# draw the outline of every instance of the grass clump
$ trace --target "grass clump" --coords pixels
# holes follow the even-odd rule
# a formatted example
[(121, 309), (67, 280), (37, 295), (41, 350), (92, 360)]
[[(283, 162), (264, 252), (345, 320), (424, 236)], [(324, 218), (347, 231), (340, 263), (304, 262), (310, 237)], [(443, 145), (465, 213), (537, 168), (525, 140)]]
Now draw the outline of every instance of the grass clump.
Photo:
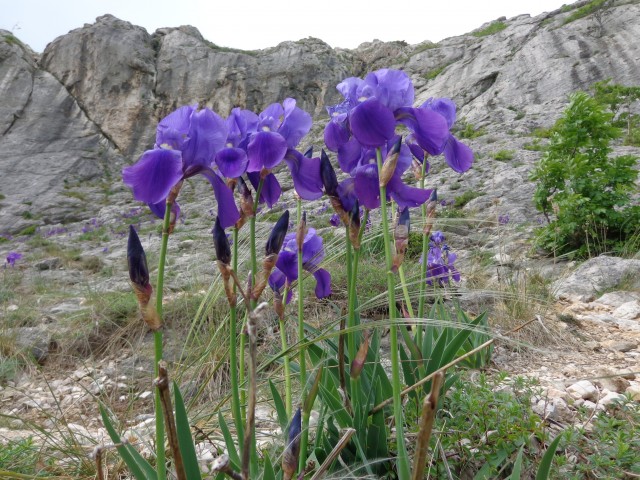
[(514, 158), (515, 152), (512, 150), (505, 149), (501, 149), (496, 152), (494, 152), (493, 156), (494, 160), (499, 161), (506, 161), (511, 160)]
[(484, 127), (478, 128), (474, 128), (473, 124), (463, 121), (459, 123), (456, 131), (456, 135), (460, 138), (467, 139), (471, 139), (476, 138), (482, 136), (486, 134), (486, 130)]
[(462, 208), (474, 199), (484, 195), (484, 193), (471, 190), (467, 190), (461, 195), (455, 198), (454, 207), (458, 208)]
[(592, 0), (592, 1), (581, 7), (575, 10), (576, 11), (566, 18), (563, 23), (565, 25), (572, 22), (587, 16), (593, 13), (599, 9), (605, 7), (605, 4), (610, 0)]
[(508, 25), (502, 21), (495, 21), (488, 26), (480, 30), (473, 32), (472, 35), (476, 37), (483, 37), (495, 34), (507, 28)]
[(445, 70), (448, 65), (444, 65), (431, 70), (422, 76), (427, 80), (431, 80), (435, 78), (441, 73)]

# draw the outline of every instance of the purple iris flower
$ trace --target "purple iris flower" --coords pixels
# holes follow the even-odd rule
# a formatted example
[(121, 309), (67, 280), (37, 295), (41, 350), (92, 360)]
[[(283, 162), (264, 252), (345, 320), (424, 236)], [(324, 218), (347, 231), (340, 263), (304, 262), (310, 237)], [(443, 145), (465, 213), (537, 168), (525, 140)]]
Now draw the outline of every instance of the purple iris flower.
[[(424, 149), (432, 155), (443, 153), (447, 164), (455, 171), (459, 173), (463, 173), (471, 168), (474, 158), (472, 150), (467, 146), (457, 140), (453, 135), (449, 134), (442, 151), (436, 153), (425, 148)], [(420, 109), (426, 109), (433, 112), (437, 112), (445, 118), (449, 129), (451, 129), (455, 123), (456, 117), (456, 106), (454, 102), (447, 98), (430, 98), (420, 106)]]
[(23, 256), (22, 254), (14, 251), (11, 252), (10, 251), (6, 257), (6, 262), (9, 266), (14, 267), (17, 260), (20, 260)]
[[(337, 190), (345, 210), (350, 210), (355, 200), (368, 209), (374, 209), (380, 207), (379, 180), (378, 169), (376, 159), (376, 149), (360, 149), (357, 157), (345, 163), (352, 177), (342, 181)], [(412, 159), (409, 148), (405, 145), (401, 145), (397, 164), (392, 177), (387, 186), (387, 195), (395, 201), (401, 207), (416, 207), (427, 201), (433, 190), (422, 189), (408, 186), (401, 180), (404, 173), (411, 165)], [(387, 153), (401, 138), (396, 136), (380, 148), (383, 158), (386, 157)]]
[(499, 225), (505, 225), (509, 223), (510, 219), (510, 215), (509, 214), (505, 214), (503, 215), (499, 215), (498, 217), (498, 221)]
[[(331, 276), (329, 272), (319, 267), (320, 263), (324, 258), (324, 252), (323, 239), (317, 234), (315, 229), (310, 228), (304, 239), (302, 251), (303, 269), (308, 272), (312, 273), (316, 280), (316, 284), (315, 293), (317, 298), (324, 298), (331, 295)], [(269, 279), (269, 284), (273, 290), (280, 292), (284, 286), (286, 282), (290, 284), (294, 281), (298, 279), (297, 262), (298, 251), (297, 250), (296, 233), (290, 233), (286, 235), (283, 246), (279, 254), (276, 266)], [(291, 298), (287, 297), (287, 304)]]
[[(133, 190), (134, 198), (147, 203), (154, 214), (163, 218), (166, 199), (171, 189), (185, 179), (201, 173), (211, 183), (218, 205), (218, 215), (224, 228), (234, 224), (240, 217), (231, 191), (220, 176), (212, 168), (215, 155), (224, 147), (227, 136), (227, 127), (224, 120), (211, 110), (206, 108), (198, 111), (196, 106), (182, 106), (160, 121), (157, 128), (155, 149), (144, 152), (138, 162), (122, 171), (124, 183)], [(176, 205), (173, 213), (177, 215), (180, 207)]]
[[(436, 231), (431, 236), (429, 250), (427, 257), (427, 276), (426, 283), (432, 286), (435, 279), (441, 287), (447, 284), (452, 280), (459, 283), (461, 277), (459, 271), (455, 268), (454, 263), (457, 258), (457, 255), (449, 251), (449, 247), (445, 242), (445, 235), (440, 231)], [(419, 262), (422, 263), (422, 257)]]
[[(373, 185), (377, 178), (375, 152), (378, 148), (385, 150), (397, 139), (396, 128), (400, 123), (410, 130), (407, 141), (407, 147), (400, 154), (411, 160), (411, 152), (421, 163), (425, 158), (425, 151), (432, 156), (444, 153), (446, 162), (457, 172), (463, 172), (469, 169), (473, 161), (473, 155), (470, 149), (453, 137), (449, 131), (455, 121), (455, 105), (448, 99), (430, 99), (418, 108), (412, 106), (415, 97), (413, 85), (408, 75), (400, 70), (381, 69), (368, 74), (363, 80), (351, 76), (336, 86), (344, 98), (343, 102), (327, 109), (331, 119), (325, 128), (324, 137), (327, 147), (338, 154), (338, 162), (342, 170), (360, 179), (355, 183)], [(401, 186), (401, 174), (411, 165), (410, 160), (407, 166), (406, 161), (401, 164), (403, 170), (396, 174), (392, 185), (388, 185), (390, 196), (402, 206), (416, 206), (427, 200), (429, 195), (419, 195), (415, 192), (406, 190)], [(357, 194), (361, 203), (369, 208), (379, 205), (379, 198), (362, 198)], [(363, 188), (355, 187), (362, 193)]]

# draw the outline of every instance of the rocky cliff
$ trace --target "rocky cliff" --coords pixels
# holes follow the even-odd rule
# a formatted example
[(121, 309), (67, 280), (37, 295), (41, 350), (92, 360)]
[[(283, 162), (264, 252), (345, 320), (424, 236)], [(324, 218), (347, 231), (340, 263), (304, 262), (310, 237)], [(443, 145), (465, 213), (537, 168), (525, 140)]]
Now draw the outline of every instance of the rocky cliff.
[(523, 15), (485, 25), (473, 32), (434, 44), (426, 41), (417, 45), (372, 41), (353, 50), (333, 49), (319, 39), (309, 38), (258, 51), (241, 51), (213, 46), (193, 27), (162, 28), (153, 33), (108, 15), (52, 41), (40, 57), (6, 31), (0, 31), (0, 189), (0, 233), (15, 233), (29, 226), (75, 221), (92, 216), (95, 199), (115, 188), (122, 164), (134, 161), (140, 153), (152, 145), (156, 121), (179, 105), (197, 103), (214, 109), (225, 116), (234, 105), (256, 110), (290, 95), (318, 119), (325, 119), (324, 106), (338, 101), (335, 85), (346, 76), (360, 76), (373, 69), (384, 67), (402, 68), (412, 76), (420, 101), (432, 96), (451, 96), (458, 104), (461, 118), (494, 131), (510, 131), (525, 135), (537, 126), (551, 124), (565, 104), (567, 94), (606, 78), (625, 84), (639, 83), (640, 73), (640, 1), (615, 1), (602, 18), (589, 15), (567, 22), (586, 1), (535, 17)]

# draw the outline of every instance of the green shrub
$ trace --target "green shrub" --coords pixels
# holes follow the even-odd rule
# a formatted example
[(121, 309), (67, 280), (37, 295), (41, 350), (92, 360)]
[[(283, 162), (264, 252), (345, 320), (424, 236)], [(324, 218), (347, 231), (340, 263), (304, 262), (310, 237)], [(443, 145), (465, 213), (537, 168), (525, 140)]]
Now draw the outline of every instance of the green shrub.
[(499, 32), (507, 28), (507, 24), (502, 21), (495, 21), (485, 28), (472, 33), (473, 36), (480, 37), (488, 36)]
[(456, 134), (459, 138), (468, 139), (476, 138), (481, 136), (486, 133), (486, 129), (482, 127), (477, 129), (470, 123), (463, 121), (458, 123), (458, 126), (456, 130)]
[(442, 66), (434, 69), (430, 71), (423, 75), (423, 77), (427, 80), (431, 80), (435, 78), (445, 69), (447, 65)]
[(592, 1), (583, 6), (579, 8), (573, 13), (564, 20), (563, 24), (567, 24), (584, 17), (594, 12), (600, 8), (604, 7), (604, 4), (609, 0), (592, 0)]
[(534, 199), (536, 208), (544, 214), (550, 223), (538, 230), (537, 242), (541, 247), (561, 253), (573, 252), (581, 257), (597, 255), (603, 252), (622, 249), (626, 239), (635, 234), (640, 220), (640, 206), (631, 204), (631, 195), (636, 189), (635, 181), (639, 173), (634, 169), (637, 157), (629, 156), (610, 157), (610, 142), (621, 137), (621, 130), (612, 125), (613, 114), (605, 111), (603, 106), (585, 92), (577, 92), (570, 97), (570, 105), (555, 126), (555, 132), (539, 163), (533, 171), (531, 177), (537, 184)]
[(454, 203), (454, 207), (461, 208), (474, 199), (484, 195), (484, 193), (474, 191), (470, 190), (466, 190), (461, 196), (456, 197)]

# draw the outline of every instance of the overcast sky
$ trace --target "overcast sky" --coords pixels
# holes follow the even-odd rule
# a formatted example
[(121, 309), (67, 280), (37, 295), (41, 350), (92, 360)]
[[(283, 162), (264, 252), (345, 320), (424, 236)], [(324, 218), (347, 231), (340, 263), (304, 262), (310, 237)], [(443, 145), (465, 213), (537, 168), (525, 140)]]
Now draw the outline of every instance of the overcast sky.
[(107, 13), (145, 28), (150, 33), (161, 27), (174, 27), (187, 24), (197, 27), (206, 39), (218, 45), (243, 49), (259, 49), (274, 46), (285, 40), (296, 40), (311, 36), (320, 38), (334, 47), (355, 48), (361, 43), (377, 39), (385, 41), (402, 40), (414, 44), (427, 40), (438, 41), (444, 38), (469, 32), (484, 23), (502, 16), (510, 17), (526, 13), (534, 16), (563, 6), (563, 0), (446, 0), (437, 2), (430, 0), (317, 0), (310, 2), (303, 0), (233, 0), (223, 2), (219, 0), (160, 0), (150, 1), (128, 0), (0, 0), (0, 28), (7, 30), (40, 53), (53, 39), (87, 23), (93, 23), (96, 17)]

